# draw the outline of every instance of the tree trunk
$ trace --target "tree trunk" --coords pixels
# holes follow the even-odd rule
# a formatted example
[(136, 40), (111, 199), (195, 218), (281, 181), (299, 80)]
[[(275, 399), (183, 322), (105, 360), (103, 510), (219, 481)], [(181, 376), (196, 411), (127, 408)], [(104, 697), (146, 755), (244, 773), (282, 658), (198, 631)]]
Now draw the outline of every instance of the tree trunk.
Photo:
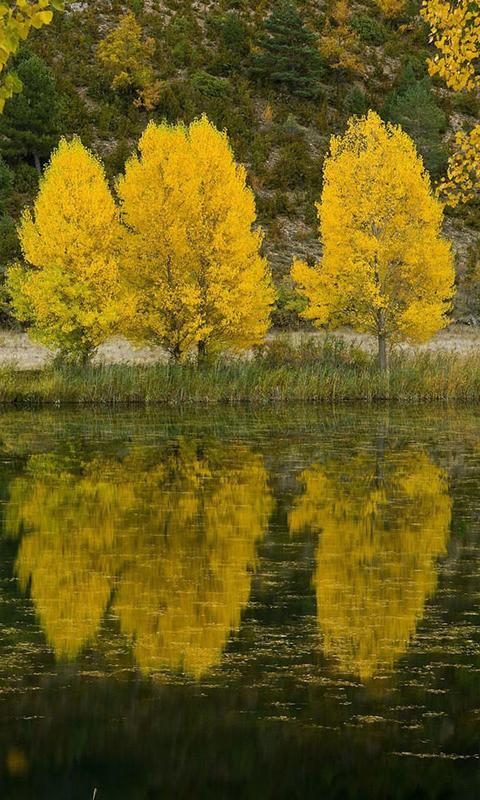
[(177, 342), (177, 345), (176, 343), (171, 351), (171, 356), (175, 364), (179, 364), (181, 360), (181, 348), (179, 344)]
[(88, 367), (91, 363), (91, 360), (93, 356), (94, 351), (89, 350), (81, 354), (80, 358), (80, 362), (79, 362), (81, 367), (84, 368)]
[(378, 334), (378, 362), (379, 368), (381, 373), (386, 373), (388, 370), (388, 361), (387, 344), (387, 340), (385, 334)]
[(198, 342), (197, 349), (197, 353), (198, 363), (203, 363), (205, 362), (207, 353), (206, 348), (206, 344), (205, 340), (201, 340)]
[(40, 159), (38, 153), (34, 152), (33, 155), (35, 168), (41, 176), (42, 170)]

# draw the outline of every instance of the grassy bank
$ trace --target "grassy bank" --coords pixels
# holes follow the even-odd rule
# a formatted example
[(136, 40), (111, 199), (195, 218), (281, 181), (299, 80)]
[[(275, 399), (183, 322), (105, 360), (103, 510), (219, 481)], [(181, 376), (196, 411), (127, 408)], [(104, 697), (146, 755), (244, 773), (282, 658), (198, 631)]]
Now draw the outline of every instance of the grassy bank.
[(319, 345), (304, 343), (295, 348), (281, 341), (267, 346), (250, 361), (220, 361), (215, 364), (198, 367), (194, 365), (108, 366), (71, 367), (52, 366), (40, 371), (23, 372), (7, 369), (0, 371), (0, 403), (24, 405), (61, 404), (111, 404), (127, 403), (150, 404), (160, 403), (176, 405), (185, 404), (241, 403), (264, 404), (284, 402), (373, 402), (389, 401), (408, 403), (439, 401), (443, 402), (474, 403), (480, 401), (480, 354), (466, 355), (439, 353), (410, 354), (398, 353), (392, 357), (389, 375), (382, 375), (378, 372), (374, 358), (362, 351), (337, 341)]

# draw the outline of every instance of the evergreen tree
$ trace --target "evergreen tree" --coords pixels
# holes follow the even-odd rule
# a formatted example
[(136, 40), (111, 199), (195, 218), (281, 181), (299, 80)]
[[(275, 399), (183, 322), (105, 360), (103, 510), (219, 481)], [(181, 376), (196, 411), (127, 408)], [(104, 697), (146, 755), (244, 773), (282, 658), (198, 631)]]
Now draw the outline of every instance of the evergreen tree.
[[(12, 212), (12, 197), (14, 177), (13, 173), (0, 156), (0, 284), (3, 284), (4, 272), (5, 268), (12, 260), (20, 255), (20, 250), (18, 237), (15, 223), (11, 216)], [(0, 315), (3, 316), (4, 308), (4, 299), (1, 287), (0, 289)]]
[(416, 143), (418, 152), (422, 156), (425, 166), (433, 176), (437, 177), (444, 171), (448, 158), (447, 151), (442, 140), (442, 134), (446, 128), (447, 122), (445, 114), (436, 102), (428, 80), (413, 82), (402, 91), (393, 93), (387, 99), (383, 112), (383, 117), (387, 120), (399, 125)]
[(7, 214), (0, 214), (0, 287), (0, 320), (4, 323), (6, 312), (3, 293), (3, 287), (5, 271), (6, 267), (16, 258), (20, 257), (21, 252), (15, 223), (11, 216)]
[(259, 51), (253, 62), (253, 71), (262, 82), (276, 84), (285, 88), (293, 94), (305, 97), (312, 97), (318, 94), (318, 83), (323, 70), (323, 61), (316, 46), (317, 40), (315, 34), (306, 27), (294, 3), (289, 0), (279, 0), (265, 23), (263, 34), (258, 42)]
[(23, 85), (23, 92), (10, 100), (0, 120), (0, 137), (2, 141), (2, 153), (6, 158), (15, 160), (25, 158), (31, 159), (40, 173), (42, 161), (47, 161), (57, 140), (60, 98), (52, 72), (39, 56), (26, 54), (18, 65), (16, 72)]
[(0, 155), (0, 216), (5, 213), (12, 191), (14, 178), (12, 170), (7, 165)]
[(12, 172), (0, 156), (0, 324), (4, 326), (11, 321), (11, 308), (9, 303), (8, 294), (5, 290), (5, 268), (16, 258), (20, 256), (20, 247), (15, 223), (11, 216), (12, 195), (14, 176)]
[(405, 60), (395, 82), (395, 88), (398, 93), (405, 93), (414, 83), (427, 79), (428, 75), (425, 63), (421, 60), (415, 57), (409, 56)]
[(350, 115), (361, 116), (366, 114), (368, 110), (368, 102), (365, 94), (357, 85), (353, 85), (345, 97), (344, 106), (346, 110)]
[(233, 11), (228, 13), (214, 23), (217, 29), (218, 47), (214, 63), (214, 71), (220, 74), (227, 74), (235, 70), (241, 70), (250, 52), (250, 42), (248, 29), (247, 27), (237, 12)]

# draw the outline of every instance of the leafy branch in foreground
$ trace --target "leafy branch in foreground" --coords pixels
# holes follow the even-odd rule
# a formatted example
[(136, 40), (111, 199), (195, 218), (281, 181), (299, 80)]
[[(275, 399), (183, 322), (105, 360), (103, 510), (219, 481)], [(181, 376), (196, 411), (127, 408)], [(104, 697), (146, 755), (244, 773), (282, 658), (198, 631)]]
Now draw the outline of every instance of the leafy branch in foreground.
[[(6, 67), (10, 59), (18, 50), (22, 41), (26, 40), (32, 28), (39, 29), (51, 22), (53, 18), (53, 10), (64, 10), (64, 0), (38, 0), (34, 2), (27, 0), (14, 0), (13, 4), (0, 1), (0, 76)], [(12, 72), (2, 79), (0, 78), (0, 113), (2, 112), (6, 101), (15, 94), (22, 90), (22, 83), (16, 74)]]
[[(476, 91), (480, 86), (480, 74), (478, 68), (480, 53), (480, 5), (470, 0), (426, 0), (422, 9), (422, 14), (431, 27), (432, 39), (437, 52), (428, 62), (430, 74), (442, 78), (450, 89), (460, 92)], [(448, 204), (454, 207), (477, 198), (480, 192), (480, 125), (476, 124), (470, 132), (458, 131), (454, 139), (455, 151), (450, 161), (447, 177), (439, 186), (439, 193), (444, 196)]]

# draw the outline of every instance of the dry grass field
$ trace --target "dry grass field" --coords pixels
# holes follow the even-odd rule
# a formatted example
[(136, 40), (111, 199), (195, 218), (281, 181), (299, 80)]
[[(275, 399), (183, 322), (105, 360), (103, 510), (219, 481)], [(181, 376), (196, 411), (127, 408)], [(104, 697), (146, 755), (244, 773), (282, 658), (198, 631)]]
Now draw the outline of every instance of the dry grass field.
[[(32, 341), (26, 332), (2, 331), (0, 335), (0, 367), (15, 367), (21, 370), (36, 370), (45, 367), (52, 361), (54, 354), (46, 348)], [(94, 359), (94, 363), (103, 364), (147, 365), (167, 362), (166, 353), (159, 347), (136, 347), (121, 336), (111, 339), (100, 347)], [(411, 352), (455, 352), (462, 355), (467, 355), (480, 350), (480, 328), (464, 325), (456, 324), (437, 334), (429, 343), (415, 347), (405, 345), (404, 348)], [(357, 334), (347, 328), (334, 333), (334, 336), (355, 345), (368, 352), (375, 352), (376, 344), (373, 338), (367, 335)], [(295, 343), (309, 336), (325, 338), (325, 333), (299, 333), (279, 334), (272, 331), (270, 338), (282, 336), (292, 339)]]

